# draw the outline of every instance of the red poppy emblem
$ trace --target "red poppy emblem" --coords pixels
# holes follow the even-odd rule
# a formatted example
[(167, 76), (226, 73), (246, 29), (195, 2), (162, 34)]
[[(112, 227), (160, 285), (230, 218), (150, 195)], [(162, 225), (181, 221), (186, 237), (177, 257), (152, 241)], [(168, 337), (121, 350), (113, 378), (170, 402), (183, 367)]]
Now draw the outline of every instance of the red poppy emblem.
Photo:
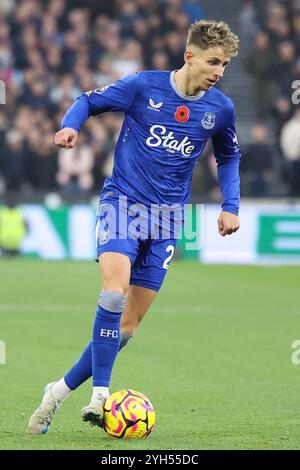
[(189, 108), (185, 106), (178, 106), (176, 111), (174, 115), (175, 119), (179, 122), (184, 123), (188, 121), (190, 112)]

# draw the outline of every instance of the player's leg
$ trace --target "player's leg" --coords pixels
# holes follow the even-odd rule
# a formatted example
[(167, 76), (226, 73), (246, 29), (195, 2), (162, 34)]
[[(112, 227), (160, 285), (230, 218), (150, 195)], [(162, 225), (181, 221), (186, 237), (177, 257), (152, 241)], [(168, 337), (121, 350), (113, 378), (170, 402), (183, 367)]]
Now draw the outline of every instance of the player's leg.
[[(130, 285), (128, 291), (126, 306), (121, 318), (120, 329), (120, 342), (119, 351), (124, 348), (135, 333), (136, 330), (155, 298), (157, 292), (140, 286)], [(63, 382), (67, 385), (67, 389), (69, 392), (75, 390), (83, 383), (92, 376), (92, 341), (90, 341), (85, 348), (81, 356), (64, 377)]]
[(89, 421), (91, 424), (102, 425), (103, 407), (105, 401), (109, 395), (109, 386), (112, 370), (120, 345), (120, 324), (121, 316), (125, 308), (130, 277), (131, 266), (131, 262), (129, 257), (123, 254), (114, 252), (105, 252), (100, 255), (99, 260), (102, 282), (102, 289), (99, 300), (94, 322), (92, 344), (92, 359), (93, 391), (90, 404), (82, 409), (82, 417), (84, 421)]
[[(120, 293), (128, 291), (128, 297), (125, 309), (121, 319), (121, 330), (119, 350), (126, 345), (129, 340), (134, 334), (138, 326), (151, 305), (163, 281), (169, 261), (170, 255), (169, 243), (162, 247), (159, 243), (155, 251), (159, 253), (161, 259), (158, 263), (158, 266), (154, 267), (150, 255), (145, 252), (144, 255), (139, 257), (134, 264), (131, 275), (131, 284), (128, 289), (127, 282), (116, 283), (115, 278), (118, 274), (119, 268), (115, 274), (115, 266), (121, 266), (117, 263), (112, 263), (113, 259), (119, 260), (118, 254), (114, 253), (108, 261), (103, 280), (103, 289), (115, 289)], [(29, 422), (28, 431), (33, 434), (46, 433), (55, 413), (62, 402), (69, 394), (73, 390), (86, 380), (92, 375), (92, 341), (86, 347), (80, 359), (62, 379), (55, 383), (48, 384), (46, 388), (42, 403), (32, 416)], [(89, 418), (95, 418), (90, 415)]]
[[(121, 318), (120, 329), (120, 340), (119, 351), (125, 347), (134, 335), (137, 328), (150, 307), (156, 296), (157, 292), (151, 289), (133, 285), (129, 285), (126, 306)], [(61, 383), (62, 392), (65, 390), (66, 397), (72, 391), (78, 388), (78, 387), (92, 376), (92, 341), (90, 341), (83, 351), (79, 359), (71, 368), (67, 373), (57, 384)]]
[(158, 292), (148, 288), (134, 285), (130, 285), (128, 291), (127, 301), (124, 313), (122, 314), (121, 321), (121, 330), (126, 341), (125, 334), (128, 336), (128, 341), (134, 335), (140, 323), (149, 309), (155, 298)]
[(173, 239), (149, 239), (144, 241), (138, 255), (133, 263), (131, 271), (130, 286), (137, 286), (157, 292), (159, 291), (163, 283), (175, 251), (176, 239), (172, 238)]
[[(123, 254), (117, 253), (103, 253), (99, 264), (102, 272), (102, 290), (98, 304), (94, 324), (93, 339), (91, 344), (87, 345), (80, 359), (65, 377), (61, 378), (58, 382), (54, 382), (47, 385), (44, 390), (44, 395), (41, 403), (30, 418), (27, 431), (32, 434), (46, 433), (56, 412), (65, 398), (78, 386), (92, 375), (92, 360), (93, 354), (95, 359), (94, 366), (96, 380), (99, 380), (94, 385), (91, 403), (97, 403), (97, 408), (108, 395), (108, 385), (113, 364), (120, 345), (120, 317), (125, 308), (126, 298), (125, 293), (127, 292), (130, 276), (131, 260)], [(98, 410), (96, 417), (99, 423), (102, 418)], [(89, 416), (83, 410), (83, 419), (88, 420)]]
[[(115, 318), (119, 331), (119, 318), (124, 308), (126, 298), (125, 294), (127, 289), (130, 276), (130, 268), (135, 259), (138, 249), (138, 240), (127, 240), (123, 233), (118, 236), (111, 229), (114, 225), (116, 214), (118, 214), (117, 203), (111, 204), (100, 204), (99, 209), (96, 235), (97, 241), (97, 253), (104, 261), (100, 263), (103, 277), (103, 291), (98, 306), (95, 320), (94, 331), (100, 326), (100, 334), (108, 334), (108, 340), (111, 334), (116, 335), (116, 331), (112, 330), (108, 331), (103, 327), (103, 323), (111, 324)], [(28, 431), (33, 434), (46, 433), (55, 413), (62, 402), (76, 386), (83, 382), (90, 376), (92, 371), (91, 363), (93, 341), (85, 349), (80, 359), (67, 375), (57, 382), (51, 383), (46, 386), (42, 402), (29, 420)], [(105, 361), (109, 355), (109, 345), (106, 349), (107, 355), (103, 355)], [(97, 359), (95, 363), (96, 370), (101, 369), (101, 360), (98, 368)], [(99, 335), (95, 341), (95, 351), (98, 347)], [(123, 264), (126, 264), (126, 273), (123, 277)], [(111, 358), (113, 363), (116, 355), (114, 346), (114, 353)], [(113, 311), (117, 309), (122, 311)], [(129, 340), (125, 338), (124, 342)], [(109, 228), (107, 231), (106, 224)]]
[[(140, 286), (130, 285), (128, 291), (126, 306), (121, 318), (120, 329), (120, 342), (119, 351), (124, 348), (135, 333), (136, 330), (155, 298), (157, 292)], [(65, 390), (66, 396), (60, 397), (63, 399), (72, 391), (78, 388), (83, 383), (92, 376), (92, 341), (90, 341), (85, 348), (79, 359), (62, 379), (54, 387), (58, 387), (61, 381), (61, 394)]]
[[(128, 291), (126, 306), (121, 318), (120, 329), (120, 340), (119, 351), (125, 347), (134, 335), (136, 330), (155, 298), (157, 292), (140, 286), (130, 285)], [(62, 389), (66, 384), (66, 397), (72, 391), (78, 388), (78, 387), (92, 376), (92, 340), (86, 346), (78, 360), (61, 380), (62, 382)]]
[(53, 395), (52, 391), (53, 387), (58, 382), (54, 382), (46, 385), (44, 389), (43, 397), (41, 403), (31, 416), (29, 420), (27, 431), (31, 434), (44, 434), (48, 431), (48, 427), (49, 427), (55, 414), (63, 401)]
[(174, 239), (168, 240), (153, 240), (149, 239), (141, 243), (141, 247), (138, 255), (131, 269), (131, 276), (127, 299), (126, 307), (121, 319), (121, 328), (124, 345), (133, 337), (140, 323), (152, 304), (163, 283), (169, 264), (174, 253), (176, 241)]
[[(80, 358), (64, 377), (57, 382), (51, 383), (46, 386), (43, 400), (40, 406), (31, 417), (29, 422), (28, 431), (32, 434), (38, 434), (47, 432), (48, 428), (55, 413), (58, 409), (64, 399), (74, 390), (92, 376), (92, 341), (90, 341), (84, 350)], [(133, 336), (140, 323), (149, 309), (155, 298), (157, 293), (155, 290), (135, 285), (130, 285), (128, 289), (128, 295), (126, 305), (121, 318), (121, 329), (119, 350), (123, 348)]]

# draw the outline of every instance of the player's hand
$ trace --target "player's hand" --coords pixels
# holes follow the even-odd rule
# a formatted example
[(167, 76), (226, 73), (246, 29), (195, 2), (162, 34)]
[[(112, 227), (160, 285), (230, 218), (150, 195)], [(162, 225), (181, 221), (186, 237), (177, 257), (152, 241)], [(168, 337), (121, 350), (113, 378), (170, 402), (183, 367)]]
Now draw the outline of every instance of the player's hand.
[(223, 236), (230, 235), (238, 230), (240, 226), (238, 217), (230, 212), (222, 211), (219, 216), (218, 221), (218, 230), (220, 235)]
[(55, 136), (55, 144), (62, 148), (69, 149), (69, 148), (73, 148), (77, 140), (78, 134), (73, 128), (64, 128), (56, 133)]

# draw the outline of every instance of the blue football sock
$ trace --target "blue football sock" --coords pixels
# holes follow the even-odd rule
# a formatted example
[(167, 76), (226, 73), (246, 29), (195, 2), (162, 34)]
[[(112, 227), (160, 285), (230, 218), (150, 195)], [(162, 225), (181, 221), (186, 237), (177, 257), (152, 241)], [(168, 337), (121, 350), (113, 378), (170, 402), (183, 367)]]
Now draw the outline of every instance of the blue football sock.
[(92, 362), (93, 384), (94, 387), (98, 386), (109, 387), (112, 369), (116, 357), (119, 350), (120, 342), (120, 321), (123, 310), (124, 312), (126, 301), (126, 297), (123, 293), (108, 291), (102, 291), (94, 322), (92, 345)]
[(77, 362), (76, 362), (65, 376), (64, 379), (67, 385), (70, 389), (74, 390), (92, 376), (92, 342), (90, 341), (84, 350), (81, 356)]
[[(77, 388), (88, 379), (92, 376), (92, 341), (90, 341), (85, 348), (81, 356), (77, 362), (76, 362), (65, 376), (64, 378), (67, 385), (71, 390), (75, 390)], [(135, 335), (128, 334), (124, 332), (120, 332), (120, 342), (119, 351), (125, 347), (129, 340)]]

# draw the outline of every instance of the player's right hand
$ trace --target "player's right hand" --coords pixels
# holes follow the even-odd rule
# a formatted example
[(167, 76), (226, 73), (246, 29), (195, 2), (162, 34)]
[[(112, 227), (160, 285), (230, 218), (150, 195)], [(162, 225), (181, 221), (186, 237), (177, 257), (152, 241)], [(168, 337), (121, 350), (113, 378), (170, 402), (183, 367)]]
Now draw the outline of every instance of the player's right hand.
[(73, 148), (77, 140), (78, 134), (73, 128), (64, 128), (56, 133), (55, 136), (55, 144), (62, 148), (69, 149), (69, 148)]

